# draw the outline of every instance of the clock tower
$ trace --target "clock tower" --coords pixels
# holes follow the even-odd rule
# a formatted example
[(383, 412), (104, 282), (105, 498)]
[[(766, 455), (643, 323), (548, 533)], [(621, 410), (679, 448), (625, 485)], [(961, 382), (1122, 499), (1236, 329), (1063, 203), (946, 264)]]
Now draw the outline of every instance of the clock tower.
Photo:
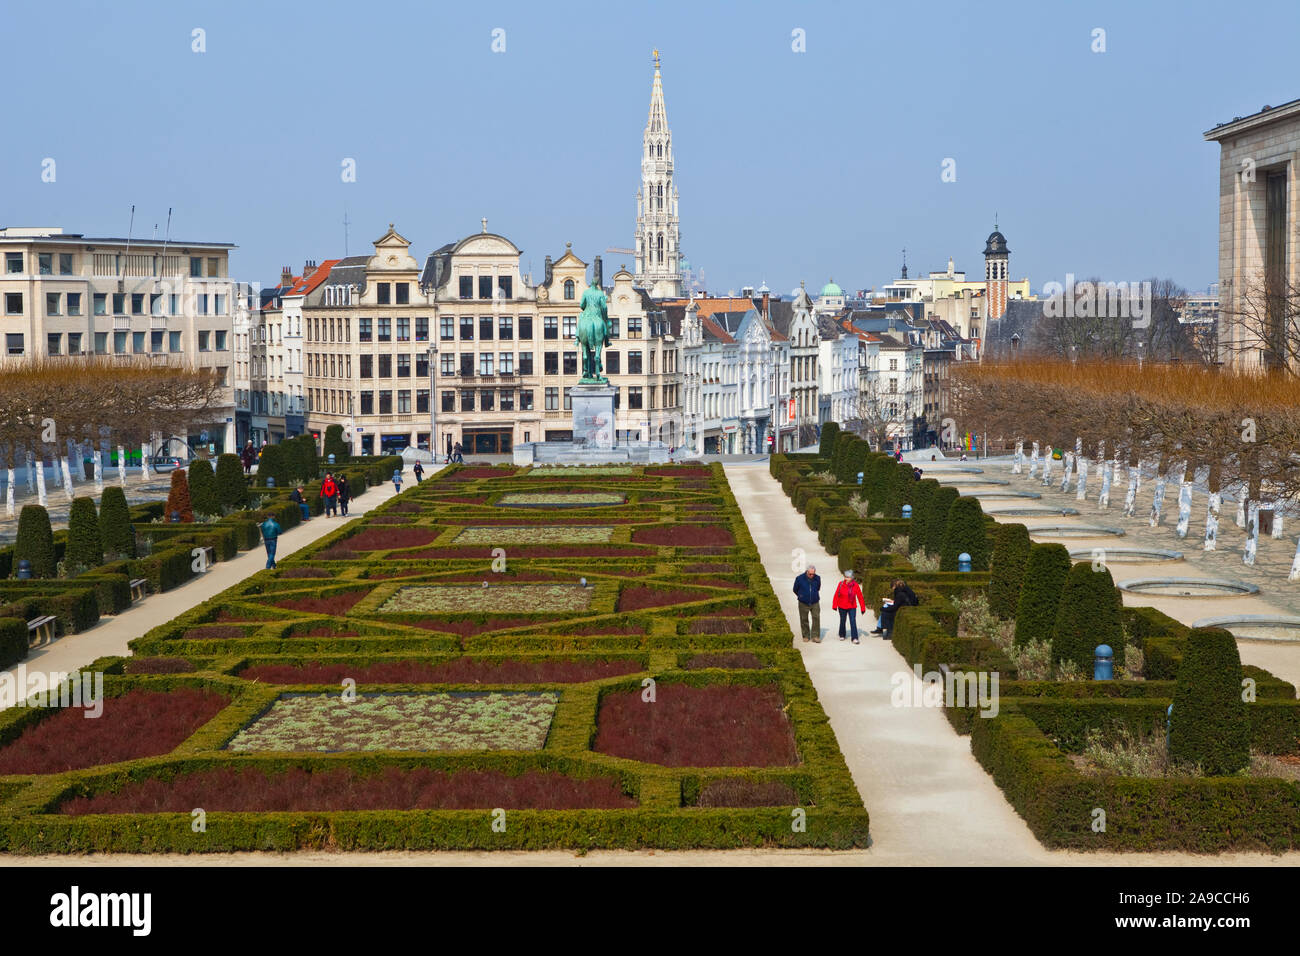
[(643, 151), (641, 165), (641, 184), (637, 194), (637, 217), (634, 283), (656, 298), (677, 297), (682, 294), (680, 239), (677, 190), (674, 184), (671, 133), (667, 124), (661, 76), (659, 51), (655, 50), (652, 92), (648, 119), (643, 136)]
[(1006, 311), (1008, 295), (1009, 269), (1009, 252), (1005, 238), (998, 228), (995, 221), (995, 228), (988, 238), (984, 252), (986, 271), (987, 316), (991, 320), (1001, 319)]

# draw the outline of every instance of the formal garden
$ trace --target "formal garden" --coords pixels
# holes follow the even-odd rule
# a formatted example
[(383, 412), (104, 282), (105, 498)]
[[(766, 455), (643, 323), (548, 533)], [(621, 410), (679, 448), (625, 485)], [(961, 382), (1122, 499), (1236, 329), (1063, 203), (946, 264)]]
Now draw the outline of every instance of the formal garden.
[[(1229, 850), (1283, 851), (1300, 848), (1300, 706), (1294, 686), (1257, 667), (1242, 665), (1235, 639), (1226, 629), (1189, 627), (1149, 607), (1126, 607), (1105, 564), (1073, 560), (1063, 545), (1032, 543), (1025, 525), (996, 523), (977, 503), (932, 478), (916, 479), (912, 466), (871, 451), (865, 441), (827, 427), (818, 454), (773, 456), (770, 470), (841, 567), (854, 569), (870, 602), (885, 592), (894, 578), (905, 577), (922, 602), (899, 610), (891, 639), (900, 657), (936, 683), (953, 728), (970, 739), (972, 752), (1045, 847), (1118, 851), (1181, 850), (1208, 853)], [(998, 675), (996, 711), (975, 694), (981, 677)], [(1112, 652), (1099, 666), (1096, 650), (1103, 644)]]
[(131, 642), (133, 656), (101, 659), (91, 667), (106, 673), (102, 717), (86, 721), (77, 708), (16, 708), (0, 713), (0, 850), (11, 852), (208, 852), (318, 848), (365, 850), (410, 849), (677, 848), (758, 846), (852, 848), (869, 845), (867, 815), (720, 466), (575, 468), (451, 467), (321, 538), (316, 543)]

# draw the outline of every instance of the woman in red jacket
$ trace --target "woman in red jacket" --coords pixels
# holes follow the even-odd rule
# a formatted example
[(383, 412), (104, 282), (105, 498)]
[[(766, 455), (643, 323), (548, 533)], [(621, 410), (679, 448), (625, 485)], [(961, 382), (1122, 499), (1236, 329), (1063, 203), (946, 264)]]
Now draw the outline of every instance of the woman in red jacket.
[(327, 474), (322, 484), (319, 496), (323, 499), (325, 515), (334, 516), (336, 512), (338, 490), (332, 474)]
[(860, 586), (853, 576), (853, 572), (850, 568), (844, 572), (844, 579), (838, 584), (833, 598), (832, 607), (839, 611), (840, 618), (839, 635), (840, 640), (846, 640), (845, 627), (846, 619), (850, 627), (853, 643), (859, 643), (856, 621), (856, 615), (859, 609), (864, 613), (866, 612), (865, 600)]

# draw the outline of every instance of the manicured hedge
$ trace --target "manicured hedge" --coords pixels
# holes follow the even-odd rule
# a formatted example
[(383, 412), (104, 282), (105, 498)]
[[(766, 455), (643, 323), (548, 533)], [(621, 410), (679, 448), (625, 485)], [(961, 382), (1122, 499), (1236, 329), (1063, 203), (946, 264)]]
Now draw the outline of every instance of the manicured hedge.
[(1172, 759), (1201, 766), (1208, 775), (1232, 774), (1246, 768), (1250, 758), (1250, 724), (1243, 695), (1241, 661), (1235, 637), (1222, 628), (1196, 628), (1190, 632), (1177, 680), (1169, 723), (1169, 752)]
[(1028, 560), (1031, 542), (1028, 530), (1025, 525), (1016, 523), (1005, 523), (999, 525), (995, 533), (995, 544), (990, 563), (991, 572), (988, 599), (991, 612), (1003, 620), (1009, 620), (1015, 617)]
[(1050, 642), (1066, 580), (1072, 565), (1067, 548), (1058, 543), (1036, 544), (1031, 546), (1019, 602), (1015, 618), (1015, 645), (1024, 645), (1034, 641)]

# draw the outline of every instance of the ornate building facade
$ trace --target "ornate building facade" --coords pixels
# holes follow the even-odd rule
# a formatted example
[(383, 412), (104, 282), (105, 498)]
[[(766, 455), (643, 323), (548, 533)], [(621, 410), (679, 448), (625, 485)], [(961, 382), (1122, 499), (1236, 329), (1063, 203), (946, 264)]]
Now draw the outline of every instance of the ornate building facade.
[(634, 282), (655, 298), (678, 297), (682, 289), (678, 193), (674, 181), (672, 138), (666, 117), (658, 50), (656, 50), (649, 116), (643, 136), (643, 150), (641, 166), (641, 185), (638, 191)]

